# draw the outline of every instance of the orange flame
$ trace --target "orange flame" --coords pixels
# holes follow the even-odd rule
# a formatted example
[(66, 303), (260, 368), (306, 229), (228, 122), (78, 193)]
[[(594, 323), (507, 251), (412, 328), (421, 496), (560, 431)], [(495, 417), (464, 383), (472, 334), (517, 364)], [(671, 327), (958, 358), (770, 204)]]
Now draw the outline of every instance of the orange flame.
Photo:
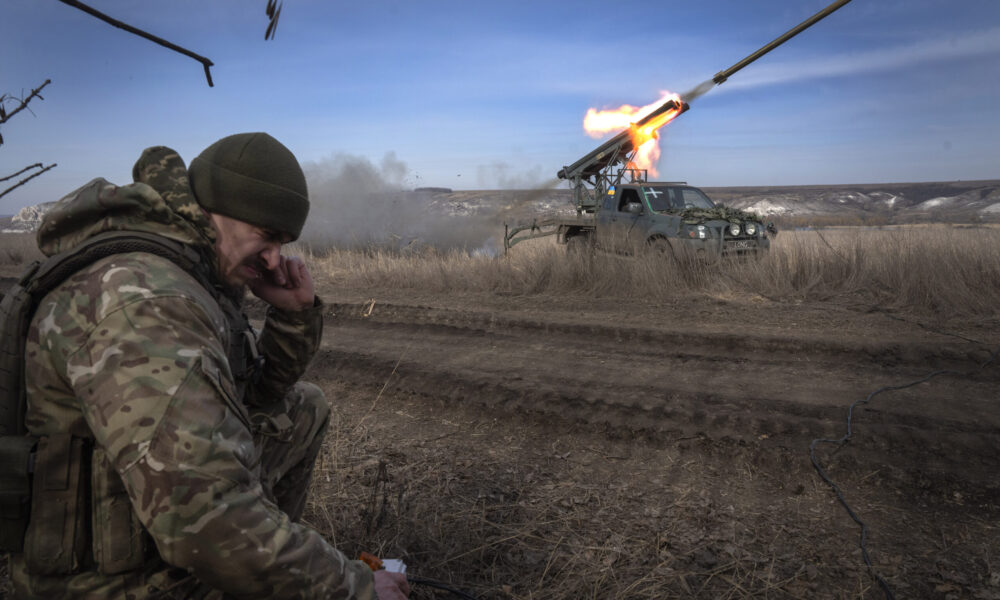
[(584, 129), (590, 137), (599, 138), (608, 133), (628, 129), (634, 146), (637, 151), (633, 163), (628, 163), (627, 168), (646, 169), (653, 178), (659, 174), (655, 168), (660, 156), (657, 130), (681, 113), (679, 108), (666, 111), (641, 127), (636, 127), (635, 123), (668, 101), (674, 100), (680, 108), (681, 101), (680, 95), (661, 91), (662, 96), (659, 100), (639, 108), (629, 105), (623, 105), (616, 109), (598, 110), (589, 108), (584, 118)]

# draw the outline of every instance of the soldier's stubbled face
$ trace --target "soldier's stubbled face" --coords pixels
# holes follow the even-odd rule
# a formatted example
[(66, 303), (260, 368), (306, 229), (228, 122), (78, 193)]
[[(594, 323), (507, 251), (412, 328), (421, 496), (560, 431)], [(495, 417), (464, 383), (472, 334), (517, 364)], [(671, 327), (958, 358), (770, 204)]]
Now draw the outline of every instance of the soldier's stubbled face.
[(210, 213), (210, 219), (217, 232), (216, 251), (218, 262), (219, 275), (226, 284), (235, 287), (244, 286), (264, 275), (266, 271), (272, 271), (280, 265), (281, 246), (288, 241), (289, 235), (254, 225), (216, 213)]

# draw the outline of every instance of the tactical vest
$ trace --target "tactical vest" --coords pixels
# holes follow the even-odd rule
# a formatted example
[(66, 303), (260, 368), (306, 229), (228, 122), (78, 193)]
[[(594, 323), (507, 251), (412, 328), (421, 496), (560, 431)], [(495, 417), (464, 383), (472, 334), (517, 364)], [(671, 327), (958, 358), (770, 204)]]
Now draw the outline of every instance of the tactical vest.
[[(138, 251), (167, 258), (193, 276), (217, 301), (229, 325), (228, 361), (237, 384), (238, 397), (241, 401), (247, 384), (258, 378), (264, 362), (257, 352), (253, 331), (236, 298), (229, 295), (219, 283), (206, 260), (192, 247), (160, 236), (138, 232), (118, 231), (99, 234), (74, 248), (32, 264), (0, 302), (0, 552), (25, 553), (30, 568), (41, 574), (65, 574), (77, 571), (81, 557), (92, 555), (102, 573), (111, 574), (140, 566), (146, 554), (154, 549), (132, 510), (122, 482), (93, 441), (62, 434), (39, 438), (28, 434), (24, 421), (27, 401), (24, 377), (26, 340), (32, 317), (41, 299), (70, 276), (105, 257)], [(30, 515), (35, 512), (32, 527), (45, 527), (46, 535), (33, 536), (28, 528)]]

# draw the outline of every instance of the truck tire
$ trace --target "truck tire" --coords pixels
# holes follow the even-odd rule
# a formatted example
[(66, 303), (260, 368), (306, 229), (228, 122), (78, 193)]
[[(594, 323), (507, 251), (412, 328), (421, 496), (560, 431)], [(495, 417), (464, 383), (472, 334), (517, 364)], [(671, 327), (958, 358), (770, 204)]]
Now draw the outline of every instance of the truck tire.
[(675, 264), (679, 264), (680, 260), (670, 241), (666, 238), (662, 237), (651, 238), (647, 243), (647, 251), (652, 255), (672, 260)]
[(649, 240), (648, 247), (649, 252), (667, 257), (675, 257), (672, 246), (667, 238), (660, 237)]
[(590, 253), (593, 249), (592, 243), (589, 234), (577, 234), (567, 239), (566, 245), (567, 253), (574, 254)]

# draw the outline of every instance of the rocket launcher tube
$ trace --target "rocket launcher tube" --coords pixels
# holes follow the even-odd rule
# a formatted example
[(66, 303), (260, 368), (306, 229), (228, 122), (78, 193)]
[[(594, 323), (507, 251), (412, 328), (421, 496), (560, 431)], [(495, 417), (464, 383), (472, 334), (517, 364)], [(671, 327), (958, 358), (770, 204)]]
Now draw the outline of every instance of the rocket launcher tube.
[(717, 85), (724, 82), (732, 75), (796, 35), (843, 6), (852, 0), (837, 0), (808, 19), (729, 68), (719, 72), (712, 79)]

